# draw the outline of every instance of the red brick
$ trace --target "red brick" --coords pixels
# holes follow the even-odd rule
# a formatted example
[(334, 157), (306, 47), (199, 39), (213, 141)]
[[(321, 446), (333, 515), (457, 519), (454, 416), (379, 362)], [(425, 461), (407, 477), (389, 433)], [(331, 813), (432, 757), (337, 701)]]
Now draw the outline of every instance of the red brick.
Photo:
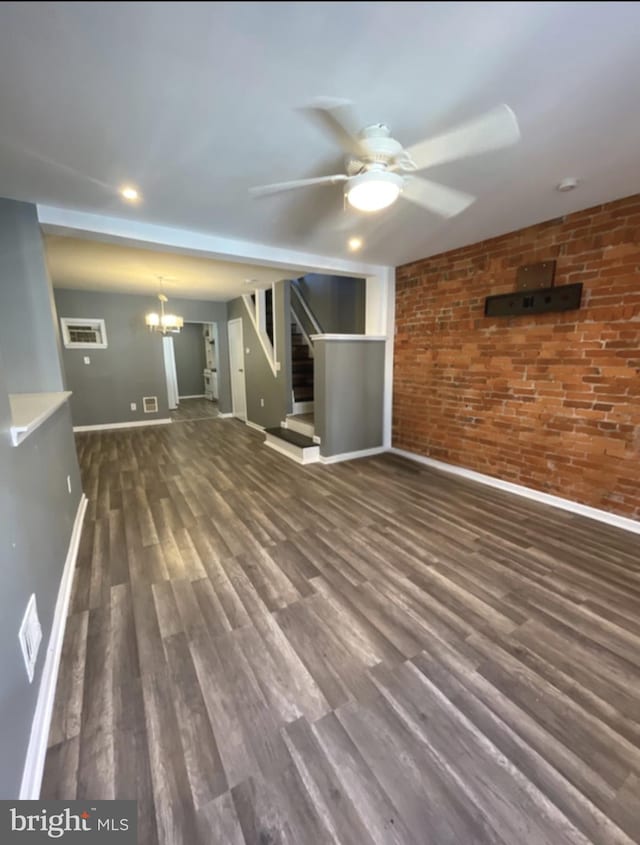
[[(567, 216), (396, 268), (396, 322), (393, 439), (397, 446), (638, 519), (640, 513), (640, 271), (640, 195)], [(515, 271), (520, 264), (556, 258), (556, 284), (583, 282), (583, 305), (579, 311), (499, 319), (483, 317), (484, 297), (515, 289)]]

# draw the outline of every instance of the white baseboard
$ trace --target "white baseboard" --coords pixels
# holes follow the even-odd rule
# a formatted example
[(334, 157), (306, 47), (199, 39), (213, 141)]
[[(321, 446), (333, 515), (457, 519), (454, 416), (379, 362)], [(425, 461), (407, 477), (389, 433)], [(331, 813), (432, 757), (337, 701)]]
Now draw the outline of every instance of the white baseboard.
[(94, 425), (82, 426), (73, 426), (73, 432), (81, 432), (107, 430), (149, 426), (171, 424), (172, 420), (169, 418), (160, 418), (162, 419), (145, 420), (125, 422)]
[(222, 413), (218, 412), (217, 418), (231, 418), (235, 416), (232, 412), (228, 413)]
[(381, 446), (368, 449), (356, 451), (328, 456), (320, 456), (319, 461), (324, 464), (329, 464), (377, 455), (388, 451), (385, 447)]
[(265, 427), (253, 422), (249, 420), (245, 420), (245, 424), (249, 427), (255, 429), (259, 431), (264, 431)]
[(206, 398), (206, 394), (202, 393), (204, 394), (185, 395), (181, 395), (177, 398), (180, 400), (185, 399)]
[(411, 452), (391, 447), (388, 451), (392, 453), (445, 472), (462, 477), (542, 503), (596, 520), (631, 532), (640, 534), (640, 522), (632, 519), (570, 500), (480, 473), (476, 471), (447, 463)]
[(23, 772), (19, 800), (35, 800), (39, 798), (47, 747), (51, 719), (68, 609), (83, 521), (88, 501), (83, 493), (78, 506), (57, 597), (51, 632), (49, 638), (37, 699)]

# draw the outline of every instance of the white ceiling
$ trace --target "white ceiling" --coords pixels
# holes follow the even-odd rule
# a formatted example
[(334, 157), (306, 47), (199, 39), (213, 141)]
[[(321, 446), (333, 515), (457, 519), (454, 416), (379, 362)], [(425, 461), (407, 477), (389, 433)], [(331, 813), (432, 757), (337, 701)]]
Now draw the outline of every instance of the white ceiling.
[(45, 235), (47, 262), (54, 287), (88, 290), (107, 290), (128, 293), (158, 293), (161, 287), (168, 296), (225, 301), (282, 279), (295, 277), (299, 274), (286, 269), (220, 261), (189, 255), (101, 242), (79, 238)]
[[(355, 231), (365, 237), (363, 261), (394, 265), (640, 190), (640, 110), (638, 106), (640, 4), (607, 2), (425, 3), (418, 2), (190, 3), (4, 3), (0, 5), (0, 194), (51, 205), (163, 224), (335, 257), (347, 257), (345, 232), (315, 223), (341, 204), (340, 186), (320, 187), (258, 200), (248, 198), (249, 186), (337, 171), (342, 167), (340, 151), (295, 109), (320, 95), (346, 97), (356, 102), (362, 125), (383, 120), (406, 146), (505, 101), (516, 111), (524, 138), (518, 147), (431, 169), (428, 177), (476, 194), (479, 201), (456, 219), (445, 222), (402, 201), (389, 212), (356, 222)], [(116, 189), (126, 181), (139, 185), (144, 201), (134, 207), (121, 202)], [(553, 187), (564, 176), (578, 176), (581, 187), (566, 195)]]

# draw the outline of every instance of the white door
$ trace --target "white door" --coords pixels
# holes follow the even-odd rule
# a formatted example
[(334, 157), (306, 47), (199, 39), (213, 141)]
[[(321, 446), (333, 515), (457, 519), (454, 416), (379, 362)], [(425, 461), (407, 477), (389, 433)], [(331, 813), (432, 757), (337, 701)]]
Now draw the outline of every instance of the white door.
[(247, 417), (246, 410), (246, 392), (244, 368), (244, 353), (242, 323), (242, 319), (238, 318), (228, 322), (229, 351), (233, 416), (245, 421)]
[(168, 405), (169, 409), (176, 409), (179, 403), (178, 393), (177, 374), (175, 362), (175, 355), (174, 351), (173, 338), (168, 336), (164, 335), (162, 339), (163, 352), (167, 389)]

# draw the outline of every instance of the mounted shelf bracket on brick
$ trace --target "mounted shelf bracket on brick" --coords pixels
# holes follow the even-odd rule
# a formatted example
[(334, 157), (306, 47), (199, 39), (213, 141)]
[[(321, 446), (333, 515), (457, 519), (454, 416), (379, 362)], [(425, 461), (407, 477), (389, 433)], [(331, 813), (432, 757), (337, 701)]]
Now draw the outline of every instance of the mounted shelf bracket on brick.
[(583, 283), (525, 291), (517, 291), (507, 294), (490, 296), (485, 299), (485, 316), (494, 317), (501, 317), (516, 316), (573, 310), (580, 308)]

